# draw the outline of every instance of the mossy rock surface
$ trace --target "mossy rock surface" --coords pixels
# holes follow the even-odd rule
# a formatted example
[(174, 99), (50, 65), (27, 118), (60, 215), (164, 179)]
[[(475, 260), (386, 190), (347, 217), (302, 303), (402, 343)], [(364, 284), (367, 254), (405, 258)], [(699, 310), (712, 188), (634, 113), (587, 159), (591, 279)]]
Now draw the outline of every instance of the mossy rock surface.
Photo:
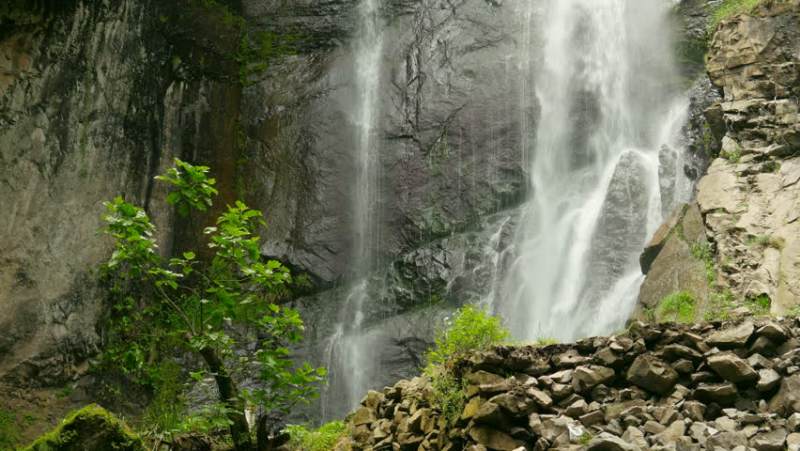
[(145, 451), (144, 445), (140, 438), (131, 431), (125, 424), (103, 408), (95, 404), (91, 404), (70, 414), (58, 427), (42, 436), (24, 450), (29, 451), (85, 451), (104, 450), (127, 451)]

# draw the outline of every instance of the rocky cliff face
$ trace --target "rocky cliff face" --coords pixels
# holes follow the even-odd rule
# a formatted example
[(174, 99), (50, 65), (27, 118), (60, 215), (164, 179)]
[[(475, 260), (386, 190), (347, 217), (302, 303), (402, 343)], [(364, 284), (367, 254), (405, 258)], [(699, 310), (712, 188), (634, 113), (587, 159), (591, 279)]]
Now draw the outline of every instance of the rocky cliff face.
[(379, 392), (370, 392), (349, 420), (351, 435), (337, 446), (341, 450), (426, 450), (515, 451), (557, 449), (562, 450), (647, 450), (756, 449), (763, 450), (800, 449), (800, 406), (796, 390), (800, 380), (797, 372), (800, 325), (795, 319), (771, 321), (743, 321), (691, 326), (670, 324), (654, 326), (634, 322), (626, 335), (581, 340), (573, 345), (555, 345), (544, 347), (501, 347), (469, 357), (456, 366), (458, 379), (464, 383), (465, 403), (456, 420), (448, 422), (433, 397), (433, 389), (426, 377), (402, 381)]
[(798, 90), (800, 86), (800, 4), (795, 1), (765, 2), (751, 14), (738, 16), (721, 23), (711, 42), (706, 63), (710, 79), (722, 93), (722, 99), (706, 110), (705, 136), (710, 148), (716, 140), (722, 148), (697, 186), (697, 202), (681, 210), (655, 239), (643, 257), (643, 268), (650, 271), (642, 289), (641, 300), (646, 307), (655, 307), (664, 296), (679, 291), (690, 291), (705, 305), (706, 311), (734, 308), (737, 304), (756, 302), (776, 313), (784, 313), (800, 304), (799, 270), (800, 266), (800, 222), (797, 217), (800, 210), (800, 158)]
[[(318, 290), (332, 288), (346, 272), (352, 247), (348, 184), (354, 173), (351, 101), (357, 88), (351, 81), (353, 51), (347, 42), (354, 27), (353, 1), (334, 1), (319, 5), (224, 1), (151, 2), (146, 0), (76, 1), (64, 2), (14, 2), (0, 9), (0, 205), (6, 213), (0, 224), (5, 233), (0, 240), (0, 375), (16, 382), (57, 383), (83, 371), (85, 358), (97, 350), (102, 303), (93, 269), (108, 253), (107, 243), (96, 236), (103, 201), (119, 194), (145, 206), (161, 228), (160, 247), (167, 253), (194, 243), (205, 218), (176, 221), (162, 202), (164, 192), (152, 180), (175, 156), (211, 165), (220, 184), (223, 203), (239, 196), (266, 213), (270, 227), (264, 238), (263, 253), (286, 260), (296, 271), (310, 274)], [(439, 296), (467, 292), (476, 284), (488, 285), (489, 272), (477, 282), (464, 277), (484, 264), (481, 256), (507, 218), (490, 216), (521, 201), (525, 188), (519, 144), (519, 122), (530, 119), (506, 108), (518, 98), (513, 56), (518, 49), (514, 36), (520, 25), (513, 8), (478, 0), (471, 0), (441, 8), (437, 2), (388, 2), (382, 10), (387, 42), (393, 43), (383, 56), (381, 138), (384, 180), (379, 226), (385, 239), (379, 252), (387, 266), (372, 278), (382, 299), (375, 314), (385, 318)], [(341, 299), (335, 291), (302, 301), (312, 311)], [(311, 322), (321, 337), (333, 314)], [(243, 46), (269, 42), (252, 55)]]

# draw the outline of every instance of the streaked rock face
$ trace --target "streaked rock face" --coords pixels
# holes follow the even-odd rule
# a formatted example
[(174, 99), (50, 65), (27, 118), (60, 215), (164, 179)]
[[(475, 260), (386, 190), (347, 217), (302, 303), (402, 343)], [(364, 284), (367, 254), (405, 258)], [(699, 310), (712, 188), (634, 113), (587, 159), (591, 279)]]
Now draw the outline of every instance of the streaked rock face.
[[(762, 5), (751, 14), (734, 17), (722, 23), (711, 41), (706, 64), (711, 81), (721, 90), (722, 99), (706, 111), (706, 135), (712, 149), (721, 148), (720, 152), (698, 184), (696, 200), (703, 222), (708, 244), (716, 271), (705, 286), (680, 268), (681, 263), (699, 270), (698, 256), (665, 245), (643, 286), (640, 299), (646, 305), (655, 306), (660, 298), (668, 294), (662, 287), (667, 286), (674, 291), (689, 291), (702, 301), (708, 300), (709, 290), (719, 293), (729, 292), (736, 301), (769, 297), (771, 313), (783, 313), (800, 304), (800, 182), (800, 33), (797, 25), (800, 15), (800, 2), (784, 1)], [(666, 284), (665, 274), (683, 275)]]

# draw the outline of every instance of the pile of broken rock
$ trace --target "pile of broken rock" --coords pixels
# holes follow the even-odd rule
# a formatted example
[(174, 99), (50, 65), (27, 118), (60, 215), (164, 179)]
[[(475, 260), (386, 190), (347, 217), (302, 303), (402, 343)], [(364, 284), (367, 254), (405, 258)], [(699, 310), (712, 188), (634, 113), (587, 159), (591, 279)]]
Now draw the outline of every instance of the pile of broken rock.
[(420, 377), (369, 393), (349, 419), (351, 435), (336, 448), (340, 450), (459, 450), (480, 451), (585, 450), (800, 450), (800, 322), (796, 319), (747, 319), (732, 322), (690, 325), (633, 323), (624, 335), (585, 339), (569, 345), (533, 346), (501, 346), (468, 357), (456, 364), (456, 376), (462, 381), (467, 400), (458, 419), (448, 422), (440, 413), (428, 378)]

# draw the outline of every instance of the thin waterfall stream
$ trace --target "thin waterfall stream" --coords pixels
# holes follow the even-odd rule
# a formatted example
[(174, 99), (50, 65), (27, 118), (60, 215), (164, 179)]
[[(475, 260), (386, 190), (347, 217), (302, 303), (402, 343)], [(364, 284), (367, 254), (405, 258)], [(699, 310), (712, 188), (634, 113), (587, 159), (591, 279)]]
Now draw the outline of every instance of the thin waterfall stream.
[(334, 334), (329, 338), (325, 356), (326, 365), (330, 370), (329, 384), (323, 393), (322, 406), (322, 417), (340, 416), (357, 405), (368, 388), (371, 379), (373, 359), (369, 355), (369, 344), (362, 327), (364, 316), (363, 308), (368, 299), (368, 274), (376, 269), (377, 249), (379, 244), (378, 195), (380, 180), (379, 153), (380, 147), (376, 134), (376, 123), (380, 112), (378, 107), (383, 39), (379, 0), (362, 0), (358, 8), (358, 33), (354, 44), (353, 85), (354, 99), (353, 116), (355, 180), (351, 192), (352, 206), (351, 211), (353, 244), (349, 286), (344, 305), (339, 314)]

